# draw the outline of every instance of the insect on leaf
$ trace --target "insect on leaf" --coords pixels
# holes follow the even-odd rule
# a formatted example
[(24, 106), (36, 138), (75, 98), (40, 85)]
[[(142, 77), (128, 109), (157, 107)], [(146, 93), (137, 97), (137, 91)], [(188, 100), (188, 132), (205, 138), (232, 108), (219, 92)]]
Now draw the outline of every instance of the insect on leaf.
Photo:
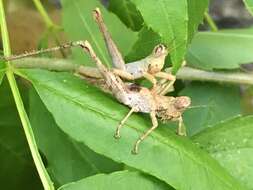
[(150, 174), (156, 177), (170, 185), (176, 189), (188, 190), (189, 188), (210, 190), (213, 189), (220, 190), (245, 189), (236, 180), (213, 159), (206, 153), (197, 148), (193, 143), (185, 138), (177, 136), (174, 132), (170, 131), (164, 132), (162, 126), (149, 136), (141, 146), (139, 155), (132, 155), (131, 150), (133, 145), (136, 140), (151, 124), (150, 120), (145, 118), (139, 114), (133, 115), (121, 132), (122, 138), (119, 140), (114, 139), (113, 135), (116, 127), (129, 110), (128, 108), (122, 105), (110, 96), (70, 74), (64, 73), (57, 73), (39, 70), (18, 70), (17, 74), (31, 81), (43, 102), (52, 114), (58, 126), (69, 136), (79, 142), (84, 144), (94, 151), (116, 161)]

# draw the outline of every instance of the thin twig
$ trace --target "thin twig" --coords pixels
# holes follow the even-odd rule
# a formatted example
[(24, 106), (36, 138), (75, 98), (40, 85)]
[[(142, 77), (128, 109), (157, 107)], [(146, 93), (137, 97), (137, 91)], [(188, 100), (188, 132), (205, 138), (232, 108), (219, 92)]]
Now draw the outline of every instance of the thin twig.
[(204, 15), (205, 19), (210, 27), (211, 29), (211, 31), (216, 32), (218, 31), (218, 28), (216, 24), (212, 18), (207, 11), (206, 13), (205, 11)]
[[(25, 109), (24, 106), (20, 93), (15, 79), (12, 66), (10, 62), (6, 62), (6, 74), (14, 99), (18, 112), (21, 121), (25, 134), (31, 153), (33, 159), (43, 186), (45, 190), (54, 190), (54, 187), (52, 182), (43, 163), (39, 153), (34, 135), (32, 129), (30, 122)], [(3, 4), (3, 0), (0, 0), (0, 21), (2, 40), (3, 42), (4, 56), (9, 56), (11, 55), (11, 51), (7, 26), (5, 16), (4, 8)]]
[[(58, 71), (73, 72), (81, 74), (81, 75), (93, 78), (101, 78), (99, 71), (94, 67), (88, 67), (80, 65), (75, 64), (69, 60), (56, 59), (42, 58), (27, 58), (25, 59), (21, 59), (13, 61), (13, 66), (17, 68), (26, 68), (31, 69), (36, 68), (50, 70)], [(253, 85), (253, 75), (249, 73), (230, 71), (226, 72), (216, 71), (206, 71), (198, 69), (187, 67), (182, 67), (177, 73), (176, 78), (182, 80), (201, 81), (205, 81), (225, 83), (236, 84), (246, 84)], [(170, 72), (170, 69), (166, 69), (166, 72)]]

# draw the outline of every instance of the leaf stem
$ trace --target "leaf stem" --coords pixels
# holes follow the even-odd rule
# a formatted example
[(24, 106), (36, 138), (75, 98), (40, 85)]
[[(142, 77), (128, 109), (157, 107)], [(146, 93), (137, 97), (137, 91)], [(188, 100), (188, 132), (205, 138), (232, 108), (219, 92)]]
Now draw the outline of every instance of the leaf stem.
[[(19, 68), (23, 68), (34, 69), (36, 68), (48, 70), (68, 72), (75, 72), (87, 77), (96, 78), (102, 78), (99, 72), (96, 68), (79, 65), (75, 64), (68, 60), (57, 59), (41, 58), (27, 58), (25, 59), (21, 59), (13, 61), (13, 67)], [(182, 67), (176, 74), (177, 79), (197, 81), (201, 81), (220, 82), (234, 84), (248, 84), (253, 85), (253, 75), (250, 73), (238, 72), (230, 71), (226, 72), (216, 71), (207, 71), (193, 68), (189, 67)], [(171, 72), (171, 68), (167, 68), (165, 72)]]
[[(47, 31), (48, 31), (52, 34), (52, 38), (53, 37), (56, 44), (56, 45), (60, 45), (60, 44), (59, 40), (57, 36), (57, 31), (58, 33), (61, 29), (61, 27), (55, 24), (54, 23), (43, 6), (40, 0), (33, 0), (33, 2), (38, 11), (41, 15), (46, 25), (47, 29)], [(64, 58), (66, 57), (66, 56), (63, 50), (60, 50), (61, 53)]]
[(210, 27), (211, 29), (211, 31), (216, 32), (218, 31), (218, 28), (216, 24), (212, 18), (207, 11), (206, 13), (205, 11), (204, 15), (205, 19)]
[[(37, 147), (33, 132), (26, 112), (23, 104), (22, 99), (12, 70), (12, 66), (8, 61), (7, 64), (7, 69), (6, 74), (15, 102), (21, 121), (31, 153), (36, 167), (45, 190), (53, 190), (54, 188), (53, 184), (44, 166)], [(4, 9), (3, 4), (3, 0), (0, 0), (0, 22), (2, 38), (4, 53), (5, 56), (10, 56), (11, 54), (11, 50), (9, 41), (9, 37), (6, 23)]]
[(40, 0), (33, 0), (34, 4), (44, 20), (45, 24), (46, 24), (47, 28), (54, 28), (54, 26), (55, 26), (53, 22), (47, 13), (45, 9), (41, 3)]

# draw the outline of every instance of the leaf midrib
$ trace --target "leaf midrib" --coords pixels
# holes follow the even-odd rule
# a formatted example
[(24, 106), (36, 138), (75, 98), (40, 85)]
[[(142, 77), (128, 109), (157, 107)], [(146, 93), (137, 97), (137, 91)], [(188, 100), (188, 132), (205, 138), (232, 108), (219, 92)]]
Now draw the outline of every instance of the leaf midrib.
[[(207, 173), (213, 173), (214, 176), (216, 176), (217, 180), (220, 180), (229, 187), (231, 187), (230, 183), (229, 183), (218, 175), (211, 169), (204, 163), (199, 160), (194, 159), (189, 153), (184, 151), (185, 150), (178, 149), (178, 148), (174, 146), (174, 147), (169, 144), (165, 141), (161, 139), (157, 138), (155, 139), (159, 139), (158, 141), (166, 146), (167, 146), (173, 149), (173, 148), (177, 150), (179, 153), (183, 153), (186, 157), (190, 158), (193, 162), (199, 165), (204, 168), (204, 171), (209, 175), (211, 175)], [(83, 109), (83, 105), (87, 105), (86, 104), (82, 104), (77, 101), (73, 101), (69, 96), (64, 95), (61, 93), (53, 92), (57, 95), (64, 98), (70, 102), (72, 102), (74, 103)], [(98, 112), (89, 106), (87, 106), (87, 109), (89, 109), (94, 112), (107, 117), (115, 121), (119, 121), (111, 117), (110, 117), (103, 113), (103, 114), (100, 112)], [(50, 87), (46, 85), (42, 85), (42, 83), (37, 84), (43, 87), (47, 90), (49, 90), (52, 94), (52, 90), (55, 91), (55, 89)], [(125, 125), (129, 127), (129, 128), (136, 129), (134, 130), (141, 131), (128, 124)], [(144, 171), (145, 171), (145, 169), (141, 169)], [(123, 160), (118, 160), (121, 161)], [(81, 143), (83, 143), (82, 141)], [(152, 137), (152, 134), (151, 135)]]

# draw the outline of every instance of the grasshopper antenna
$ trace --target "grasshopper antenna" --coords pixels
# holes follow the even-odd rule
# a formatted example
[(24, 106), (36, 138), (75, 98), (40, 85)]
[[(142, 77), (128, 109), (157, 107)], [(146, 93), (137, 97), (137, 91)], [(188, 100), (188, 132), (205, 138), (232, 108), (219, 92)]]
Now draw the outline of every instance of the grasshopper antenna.
[(22, 54), (18, 55), (12, 55), (8, 57), (1, 57), (2, 60), (7, 61), (11, 61), (23, 58), (32, 56), (45, 53), (56, 51), (64, 49), (68, 49), (72, 47), (79, 47), (80, 45), (79, 41), (74, 41), (76, 42), (72, 42), (64, 44), (63, 45), (50, 48), (46, 49), (42, 49), (37, 51), (26, 52)]
[(187, 109), (202, 108), (205, 108), (209, 106), (205, 105), (200, 105), (198, 106), (189, 106)]

